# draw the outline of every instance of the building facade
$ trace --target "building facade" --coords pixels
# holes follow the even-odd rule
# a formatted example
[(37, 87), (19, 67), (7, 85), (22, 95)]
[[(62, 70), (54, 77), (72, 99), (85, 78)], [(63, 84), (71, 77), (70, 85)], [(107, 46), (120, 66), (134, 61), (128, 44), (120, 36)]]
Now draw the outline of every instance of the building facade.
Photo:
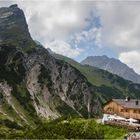
[(104, 113), (109, 114), (113, 114), (111, 115), (115, 114), (126, 118), (131, 118), (135, 119), (140, 120), (140, 100), (128, 99), (113, 99), (109, 101), (104, 105)]

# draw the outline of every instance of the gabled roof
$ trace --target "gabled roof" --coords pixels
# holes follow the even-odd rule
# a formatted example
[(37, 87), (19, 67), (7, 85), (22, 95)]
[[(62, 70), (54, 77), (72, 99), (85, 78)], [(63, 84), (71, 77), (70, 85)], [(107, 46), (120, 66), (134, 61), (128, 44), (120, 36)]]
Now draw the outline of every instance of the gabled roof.
[[(140, 100), (134, 99), (130, 99), (129, 101), (125, 101), (125, 99), (112, 99), (112, 101), (113, 101), (125, 108), (131, 108), (136, 109), (140, 109)], [(138, 101), (138, 105), (136, 105), (136, 101)]]

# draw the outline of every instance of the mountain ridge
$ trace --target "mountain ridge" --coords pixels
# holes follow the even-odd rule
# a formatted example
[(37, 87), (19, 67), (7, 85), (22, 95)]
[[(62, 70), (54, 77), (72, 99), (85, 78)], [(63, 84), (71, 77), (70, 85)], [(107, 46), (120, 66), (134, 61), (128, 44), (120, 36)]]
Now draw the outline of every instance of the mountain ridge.
[(65, 56), (53, 53), (51, 54), (57, 59), (63, 60), (70, 64), (81, 72), (87, 79), (90, 83), (96, 87), (96, 92), (98, 96), (99, 96), (103, 103), (114, 98), (119, 99), (125, 99), (126, 96), (128, 96), (132, 98), (136, 99), (140, 98), (140, 93), (139, 95), (140, 89), (140, 84), (136, 84), (121, 77), (104, 70), (91, 66), (87, 65), (83, 65), (73, 60), (72, 59)]
[(124, 79), (132, 81), (135, 83), (140, 83), (140, 75), (136, 73), (133, 69), (128, 67), (127, 65), (123, 63), (119, 60), (114, 58), (110, 58), (104, 55), (105, 56), (90, 56), (85, 59), (81, 62), (81, 64), (86, 65), (88, 65), (96, 67), (100, 69), (102, 69), (110, 72), (124, 78)]

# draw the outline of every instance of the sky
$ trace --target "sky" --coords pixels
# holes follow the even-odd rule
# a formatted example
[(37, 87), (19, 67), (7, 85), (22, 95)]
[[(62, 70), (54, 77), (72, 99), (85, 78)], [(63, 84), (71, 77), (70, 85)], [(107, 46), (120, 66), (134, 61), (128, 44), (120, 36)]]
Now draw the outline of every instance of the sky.
[(10, 0), (0, 0), (0, 7), (7, 6), (17, 3), (20, 8), (24, 11), (27, 21), (29, 29), (33, 39), (39, 41), (45, 48), (49, 48), (53, 51), (60, 54), (67, 56), (76, 60), (79, 62), (86, 58), (88, 56), (105, 55), (116, 58), (127, 64), (129, 67), (133, 68), (136, 72), (140, 74), (140, 60), (139, 62), (140, 54), (140, 1), (138, 0), (101, 0), (96, 1), (90, 0), (16, 0), (18, 1)]

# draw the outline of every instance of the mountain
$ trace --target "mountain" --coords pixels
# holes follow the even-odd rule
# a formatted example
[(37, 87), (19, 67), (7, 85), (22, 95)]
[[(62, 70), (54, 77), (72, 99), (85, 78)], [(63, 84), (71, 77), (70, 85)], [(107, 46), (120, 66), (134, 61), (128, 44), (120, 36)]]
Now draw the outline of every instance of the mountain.
[(95, 91), (96, 89), (93, 85), (89, 83), (85, 77), (75, 68), (66, 62), (61, 60), (58, 60), (51, 56), (47, 50), (35, 42), (31, 38), (23, 11), (16, 5), (9, 6), (11, 7), (0, 8), (0, 30), (0, 50), (0, 117), (4, 118), (12, 122), (16, 122), (20, 126), (28, 125), (33, 126), (37, 123), (44, 118), (53, 119), (65, 115), (69, 114), (73, 116), (92, 117), (101, 115), (101, 102), (98, 96)]
[(140, 84), (136, 84), (130, 81), (123, 79), (123, 78), (109, 72), (104, 70), (99, 69), (96, 67), (91, 66), (87, 65), (83, 65), (65, 56), (53, 53), (52, 55), (57, 59), (62, 60), (70, 64), (82, 73), (87, 79), (96, 89), (96, 94), (99, 96), (103, 103), (104, 103), (109, 100), (113, 98), (121, 99), (125, 99), (126, 96), (128, 96), (135, 99), (140, 98)]
[[(28, 29), (28, 26), (23, 11), (16, 5), (9, 6), (11, 7), (0, 8), (0, 81), (0, 137), (5, 139), (10, 138), (41, 138), (58, 138), (82, 138), (77, 135), (85, 135), (85, 138), (100, 138), (100, 134), (104, 134), (104, 129), (110, 130), (108, 126), (101, 129), (102, 125), (98, 125), (93, 119), (92, 128), (86, 124), (92, 122), (79, 119), (72, 121), (71, 116), (85, 117), (85, 118), (101, 116), (102, 114), (102, 104), (103, 102), (112, 98), (124, 98), (127, 94), (135, 98), (139, 98), (140, 86), (139, 84), (134, 84), (108, 72), (89, 66), (84, 66), (66, 57), (52, 53), (50, 54), (40, 43), (33, 41)], [(64, 116), (64, 120), (58, 121), (59, 120), (49, 121), (48, 120), (54, 119), (59, 117)], [(68, 115), (70, 115), (70, 123), (65, 120)], [(119, 130), (111, 127), (111, 132)], [(47, 125), (45, 123), (47, 118)], [(102, 130), (103, 133), (99, 132)], [(64, 137), (64, 132), (66, 136)]]
[(81, 64), (86, 65), (88, 65), (96, 67), (100, 69), (102, 69), (117, 75), (124, 78), (124, 79), (132, 81), (135, 83), (140, 83), (140, 75), (137, 74), (134, 70), (130, 68), (125, 64), (118, 60), (114, 58), (110, 58), (104, 55), (105, 56), (90, 56), (86, 58), (86, 59), (81, 62)]

